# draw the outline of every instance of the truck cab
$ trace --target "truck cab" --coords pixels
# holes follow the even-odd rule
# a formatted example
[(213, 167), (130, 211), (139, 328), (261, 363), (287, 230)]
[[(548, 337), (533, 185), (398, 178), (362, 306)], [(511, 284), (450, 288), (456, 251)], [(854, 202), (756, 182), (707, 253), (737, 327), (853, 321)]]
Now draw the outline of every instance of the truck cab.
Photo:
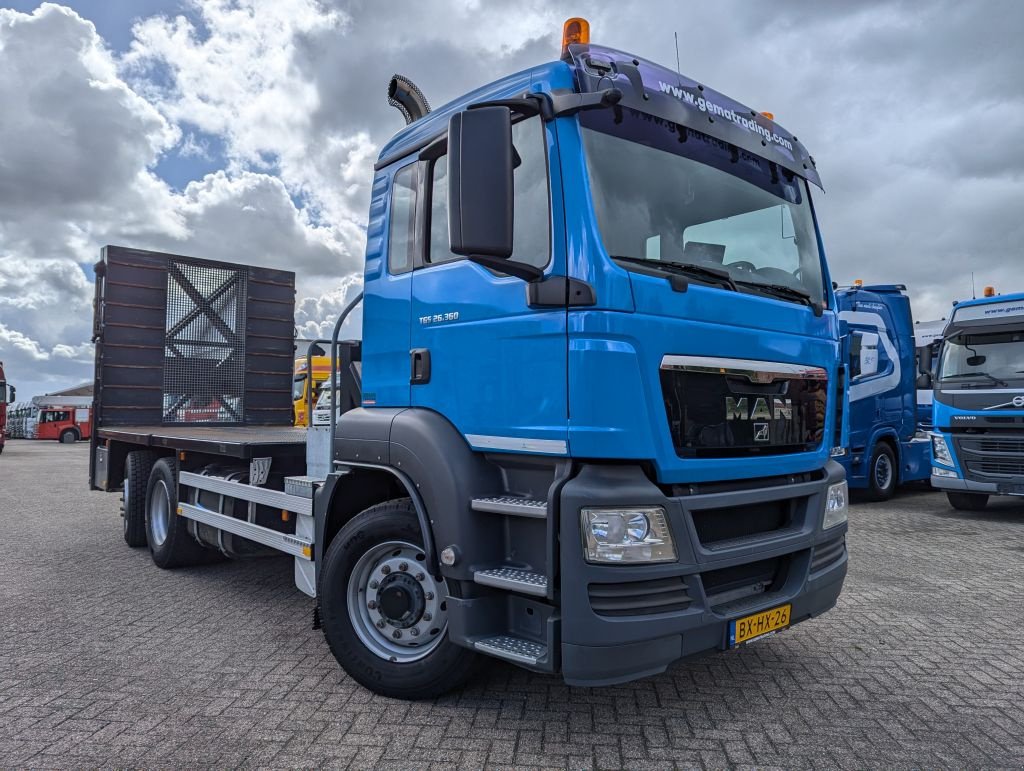
[[(383, 148), (375, 168), (366, 252), (362, 380), (358, 405), (336, 420), (332, 458), (335, 468), (316, 497), (319, 584), (354, 583), (345, 602), (320, 592), (320, 612), (331, 647), (354, 676), (396, 692), (415, 687), (406, 674), (427, 656), (442, 661), (460, 647), (588, 685), (616, 683), (660, 671), (677, 659), (738, 645), (824, 612), (836, 602), (846, 572), (844, 471), (830, 456), (837, 442), (838, 317), (810, 195), (819, 178), (807, 149), (770, 118), (677, 73), (622, 51), (581, 43), (567, 46), (561, 60), (509, 76), (430, 113), (416, 90), (393, 82), (391, 92), (410, 124)], [(395, 526), (393, 548), (349, 554), (344, 541), (361, 515), (347, 491), (385, 489), (399, 479), (439, 559), (447, 637), (429, 646), (404, 632), (401, 619), (425, 606), (421, 592), (395, 587), (388, 608), (379, 593), (392, 561), (407, 559)], [(362, 640), (367, 652), (352, 653), (352, 639)]]
[(46, 440), (56, 440), (62, 443), (74, 443), (80, 440), (89, 439), (91, 435), (91, 409), (64, 405), (41, 407), (39, 411), (34, 438)]
[(885, 500), (891, 497), (899, 484), (929, 479), (929, 438), (921, 429), (918, 418), (917, 368), (918, 350), (910, 303), (903, 285), (865, 285), (859, 283), (836, 292), (840, 319), (846, 323), (848, 339), (848, 399), (849, 441), (848, 452), (838, 457), (847, 472), (847, 481), (851, 488), (863, 490), (866, 497), (872, 500)]
[[(986, 296), (956, 304), (944, 332), (934, 372), (932, 454), (931, 484), (945, 492), (953, 508), (975, 511), (983, 509), (991, 495), (1024, 495), (1024, 293), (997, 295), (986, 287)], [(922, 357), (922, 379), (932, 378), (931, 357)]]

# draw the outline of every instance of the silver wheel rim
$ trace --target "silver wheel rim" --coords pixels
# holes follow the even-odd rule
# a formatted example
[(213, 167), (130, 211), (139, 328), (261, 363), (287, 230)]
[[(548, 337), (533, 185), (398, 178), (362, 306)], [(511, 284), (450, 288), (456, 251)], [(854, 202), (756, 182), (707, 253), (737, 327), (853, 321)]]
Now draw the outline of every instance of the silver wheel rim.
[(167, 538), (169, 526), (170, 504), (168, 488), (163, 480), (158, 480), (153, 489), (149, 504), (149, 514), (151, 537), (155, 545), (162, 545)]
[(130, 478), (125, 478), (123, 491), (124, 503), (122, 507), (122, 511), (123, 527), (126, 532), (128, 528), (128, 523), (127, 519), (129, 512), (128, 510), (130, 498)]
[(878, 488), (882, 490), (888, 489), (892, 481), (893, 470), (891, 462), (887, 454), (880, 454), (876, 461), (874, 472), (875, 482)]
[[(361, 556), (354, 567), (348, 584), (347, 603), (349, 617), (356, 634), (365, 646), (378, 657), (392, 662), (405, 663), (421, 659), (433, 651), (443, 640), (447, 627), (447, 592), (444, 580), (435, 580), (426, 566), (422, 547), (403, 541), (389, 541), (373, 547)], [(397, 619), (393, 609), (400, 595), (407, 601), (408, 610), (404, 617)]]

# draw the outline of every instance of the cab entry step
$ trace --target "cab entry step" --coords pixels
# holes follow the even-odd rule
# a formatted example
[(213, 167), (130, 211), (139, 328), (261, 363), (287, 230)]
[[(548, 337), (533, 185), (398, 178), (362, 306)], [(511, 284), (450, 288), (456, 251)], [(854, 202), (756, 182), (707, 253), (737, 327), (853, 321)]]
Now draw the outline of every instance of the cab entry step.
[(479, 584), (486, 585), (532, 595), (541, 596), (546, 596), (548, 582), (547, 577), (541, 574), (514, 568), (502, 567), (478, 571), (474, 572), (474, 581)]
[(490, 497), (474, 498), (471, 503), (471, 508), (475, 511), (496, 513), (509, 515), (543, 519), (547, 517), (547, 502), (539, 500), (533, 500), (511, 496), (492, 496)]
[(518, 663), (523, 663), (535, 666), (546, 657), (548, 647), (544, 644), (508, 635), (498, 635), (476, 641), (473, 645), (477, 650), (499, 658)]

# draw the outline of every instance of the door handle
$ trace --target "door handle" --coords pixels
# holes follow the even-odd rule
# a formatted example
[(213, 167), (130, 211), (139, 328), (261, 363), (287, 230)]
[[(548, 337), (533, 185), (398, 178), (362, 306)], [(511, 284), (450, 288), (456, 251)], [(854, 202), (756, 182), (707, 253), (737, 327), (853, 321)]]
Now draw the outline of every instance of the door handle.
[(424, 384), (429, 382), (431, 370), (431, 362), (429, 349), (424, 348), (410, 349), (411, 371), (410, 384)]

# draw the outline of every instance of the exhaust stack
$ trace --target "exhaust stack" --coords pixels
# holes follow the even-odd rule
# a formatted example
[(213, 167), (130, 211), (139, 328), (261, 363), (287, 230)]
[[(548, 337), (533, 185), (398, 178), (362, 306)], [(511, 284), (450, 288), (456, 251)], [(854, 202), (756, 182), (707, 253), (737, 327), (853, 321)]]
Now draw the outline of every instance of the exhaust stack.
[(389, 82), (388, 91), (388, 104), (400, 110), (404, 117), (407, 125), (423, 117), (430, 112), (430, 107), (425, 97), (417, 86), (409, 79), (397, 73)]

